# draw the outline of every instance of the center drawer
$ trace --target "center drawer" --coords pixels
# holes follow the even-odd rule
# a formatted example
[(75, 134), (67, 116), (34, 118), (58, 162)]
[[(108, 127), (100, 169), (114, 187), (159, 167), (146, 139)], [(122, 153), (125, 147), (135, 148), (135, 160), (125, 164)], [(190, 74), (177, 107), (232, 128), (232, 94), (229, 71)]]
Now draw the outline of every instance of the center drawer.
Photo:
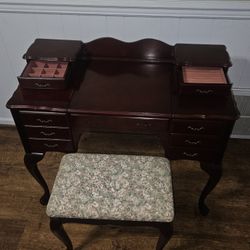
[(68, 122), (67, 115), (66, 113), (48, 112), (40, 112), (24, 111), (20, 111), (20, 117), (24, 125), (28, 125), (45, 126), (51, 126), (68, 127)]
[(150, 118), (145, 118), (123, 117), (106, 116), (88, 115), (71, 115), (71, 118), (73, 126), (74, 127), (82, 128), (86, 130), (93, 131), (121, 132), (144, 133), (149, 134), (159, 132), (163, 132), (161, 133), (167, 132), (168, 126), (168, 119)]

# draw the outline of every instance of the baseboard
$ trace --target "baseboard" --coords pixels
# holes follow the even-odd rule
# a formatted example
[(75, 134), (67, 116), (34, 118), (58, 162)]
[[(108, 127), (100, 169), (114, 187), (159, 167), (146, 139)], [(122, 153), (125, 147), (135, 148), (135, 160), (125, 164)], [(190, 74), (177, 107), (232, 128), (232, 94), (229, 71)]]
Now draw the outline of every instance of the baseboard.
[(15, 125), (14, 120), (12, 118), (8, 118), (0, 117), (0, 125)]
[(250, 139), (250, 135), (242, 135), (232, 134), (230, 137), (230, 138), (235, 139)]

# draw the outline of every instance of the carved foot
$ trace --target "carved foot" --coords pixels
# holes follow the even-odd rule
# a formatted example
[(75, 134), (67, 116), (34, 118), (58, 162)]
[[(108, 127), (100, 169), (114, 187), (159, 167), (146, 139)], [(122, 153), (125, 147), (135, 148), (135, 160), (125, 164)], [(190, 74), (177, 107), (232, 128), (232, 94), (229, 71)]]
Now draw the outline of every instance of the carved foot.
[(40, 185), (43, 188), (44, 192), (44, 193), (40, 199), (40, 203), (43, 205), (47, 205), (49, 198), (50, 195), (49, 190), (47, 184), (44, 179), (39, 170), (37, 166), (37, 163), (43, 159), (44, 155), (43, 153), (26, 153), (24, 157), (24, 162), (26, 167), (29, 172), (35, 179)]
[(221, 178), (222, 174), (222, 164), (208, 163), (201, 162), (200, 165), (202, 170), (204, 170), (209, 176), (209, 178), (204, 188), (201, 193), (199, 200), (199, 208), (201, 215), (205, 216), (208, 215), (209, 211), (210, 211), (206, 204), (205, 203), (205, 199), (216, 186)]
[(204, 199), (203, 201), (199, 201), (199, 210), (201, 215), (206, 216), (208, 215), (210, 210), (204, 202)]
[(46, 192), (41, 196), (40, 200), (40, 204), (44, 206), (46, 206), (48, 203), (50, 196), (49, 190), (48, 192)]

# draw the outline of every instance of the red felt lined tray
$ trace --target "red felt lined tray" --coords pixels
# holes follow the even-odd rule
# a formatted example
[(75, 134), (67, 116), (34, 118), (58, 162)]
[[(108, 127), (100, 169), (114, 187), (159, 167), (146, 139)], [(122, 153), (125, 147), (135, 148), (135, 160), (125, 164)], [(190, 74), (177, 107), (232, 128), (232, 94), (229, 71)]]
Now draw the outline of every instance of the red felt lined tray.
[(24, 77), (40, 78), (38, 77), (46, 78), (64, 78), (67, 70), (68, 64), (67, 62), (55, 62), (37, 61), (30, 61), (22, 75)]

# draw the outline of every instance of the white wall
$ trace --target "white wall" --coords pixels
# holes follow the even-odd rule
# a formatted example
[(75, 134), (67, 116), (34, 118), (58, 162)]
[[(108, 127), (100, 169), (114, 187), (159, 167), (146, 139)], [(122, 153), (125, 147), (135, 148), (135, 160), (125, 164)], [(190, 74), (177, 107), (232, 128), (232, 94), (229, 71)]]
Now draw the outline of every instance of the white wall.
[(229, 73), (235, 94), (250, 96), (250, 1), (186, 1), (140, 0), (91, 0), (86, 1), (76, 0), (40, 0), (39, 3), (29, 0), (10, 0), (8, 1), (0, 1), (0, 86), (0, 124), (7, 124), (12, 123), (10, 112), (5, 108), (5, 104), (17, 86), (16, 76), (20, 74), (25, 64), (22, 55), (36, 37), (45, 38), (79, 39), (85, 42), (104, 36), (111, 36), (126, 41), (133, 41), (148, 37), (159, 39), (169, 44), (182, 43), (217, 43), (226, 45), (233, 61), (233, 66)]

